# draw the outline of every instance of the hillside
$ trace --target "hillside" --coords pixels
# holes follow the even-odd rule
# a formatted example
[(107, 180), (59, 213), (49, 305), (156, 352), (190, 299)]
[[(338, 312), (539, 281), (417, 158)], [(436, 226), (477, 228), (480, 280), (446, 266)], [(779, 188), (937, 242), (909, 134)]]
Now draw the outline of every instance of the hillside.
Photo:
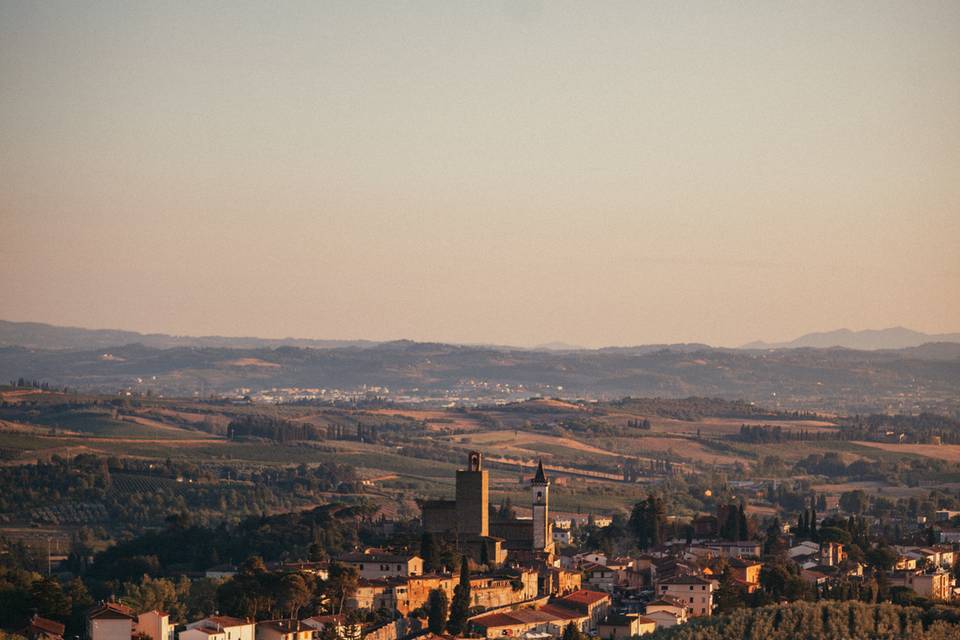
[(176, 336), (164, 334), (145, 334), (131, 331), (57, 326), (43, 323), (29, 322), (13, 322), (0, 320), (0, 346), (18, 346), (33, 349), (72, 350), (85, 350), (132, 344), (136, 344), (163, 349), (179, 347), (222, 348), (256, 348), (286, 346), (313, 348), (327, 348), (351, 346), (369, 346), (377, 343), (363, 340), (320, 340), (291, 338), (273, 339), (249, 337), (199, 336)]
[(838, 347), (861, 350), (903, 349), (920, 346), (929, 343), (960, 343), (960, 333), (928, 334), (901, 327), (886, 328), (888, 329), (853, 331), (846, 328), (833, 331), (808, 333), (789, 342), (771, 343), (759, 341), (744, 345), (744, 349), (782, 349), (805, 348), (829, 348)]
[(752, 401), (776, 408), (834, 410), (849, 412), (930, 410), (951, 414), (960, 409), (955, 391), (960, 385), (960, 357), (933, 357), (924, 351), (871, 351), (799, 349), (768, 352), (716, 349), (706, 347), (544, 352), (401, 341), (366, 347), (318, 349), (288, 347), (250, 348), (177, 347), (162, 349), (137, 344), (91, 350), (63, 351), (0, 347), (0, 380), (8, 381), (23, 377), (74, 388), (112, 392), (123, 389), (183, 396), (201, 392), (227, 393), (236, 389), (388, 387), (390, 395), (405, 393), (419, 397), (491, 398), (491, 388), (509, 387), (514, 395), (556, 395), (599, 399), (626, 396), (676, 397), (709, 396)]

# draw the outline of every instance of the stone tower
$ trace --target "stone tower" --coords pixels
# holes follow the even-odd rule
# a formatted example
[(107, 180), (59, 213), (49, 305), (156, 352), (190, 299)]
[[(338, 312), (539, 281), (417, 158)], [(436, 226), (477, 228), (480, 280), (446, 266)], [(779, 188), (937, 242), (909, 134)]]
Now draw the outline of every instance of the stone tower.
[(489, 481), (487, 472), (482, 466), (482, 453), (475, 451), (469, 453), (467, 469), (456, 471), (456, 500), (457, 532), (462, 535), (489, 536), (488, 489)]
[(537, 471), (531, 483), (533, 501), (532, 505), (533, 535), (533, 552), (551, 551), (553, 546), (551, 529), (549, 521), (549, 480), (546, 478), (541, 460), (538, 464)]

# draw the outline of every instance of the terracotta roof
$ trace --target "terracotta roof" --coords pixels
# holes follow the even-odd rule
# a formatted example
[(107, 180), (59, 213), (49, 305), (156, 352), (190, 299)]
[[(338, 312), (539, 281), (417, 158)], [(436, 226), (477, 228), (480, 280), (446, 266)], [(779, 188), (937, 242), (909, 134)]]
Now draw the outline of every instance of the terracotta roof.
[(681, 575), (661, 581), (660, 584), (675, 584), (698, 585), (704, 585), (711, 584), (711, 582), (699, 576), (693, 575)]
[(26, 630), (28, 634), (38, 632), (49, 635), (62, 636), (66, 627), (58, 622), (44, 618), (35, 615), (31, 620)]
[(490, 614), (473, 619), (472, 623), (485, 628), (492, 628), (525, 624), (534, 624), (542, 622), (551, 622), (559, 620), (568, 620), (579, 619), (583, 616), (562, 607), (547, 605), (538, 609), (524, 609)]
[(289, 633), (304, 630), (308, 630), (303, 628), (300, 621), (296, 619), (277, 619), (258, 622), (256, 626), (260, 627), (269, 628), (280, 633)]
[(310, 621), (321, 624), (330, 624), (328, 623), (342, 624), (345, 620), (346, 616), (343, 614), (337, 614), (333, 615), (319, 615), (308, 618), (304, 621)]
[(566, 607), (548, 604), (540, 608), (540, 610), (551, 615), (554, 619), (567, 620), (577, 620), (586, 617), (586, 615)]
[(132, 620), (136, 618), (133, 610), (126, 606), (119, 603), (111, 602), (107, 602), (94, 606), (87, 614), (89, 618), (128, 618)]
[(353, 563), (358, 562), (381, 563), (393, 564), (400, 563), (405, 563), (415, 558), (419, 558), (414, 553), (408, 556), (395, 554), (384, 554), (378, 553), (374, 554), (352, 553), (342, 555), (339, 559), (340, 561)]
[(581, 589), (561, 598), (561, 601), (565, 601), (573, 603), (592, 604), (610, 598), (609, 594), (602, 592), (586, 590)]
[(197, 622), (192, 628), (202, 631), (216, 633), (222, 628), (239, 626), (253, 624), (242, 619), (229, 616), (216, 615), (214, 616), (209, 616)]
[(664, 606), (671, 606), (675, 607), (686, 608), (686, 604), (679, 600), (669, 595), (662, 595), (655, 600), (648, 603), (647, 606), (655, 605)]
[(762, 564), (759, 561), (751, 560), (745, 560), (740, 557), (736, 557), (729, 560), (729, 564), (731, 567), (742, 568), (750, 567), (760, 565)]

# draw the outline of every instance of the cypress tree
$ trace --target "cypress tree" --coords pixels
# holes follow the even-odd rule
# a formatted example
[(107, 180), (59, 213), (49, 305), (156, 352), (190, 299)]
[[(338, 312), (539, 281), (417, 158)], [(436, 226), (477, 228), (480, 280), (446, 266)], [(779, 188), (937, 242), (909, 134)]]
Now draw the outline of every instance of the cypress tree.
[(446, 626), (447, 620), (448, 600), (445, 592), (439, 589), (435, 589), (430, 592), (428, 600), (428, 629), (435, 634), (442, 634)]
[(469, 562), (467, 556), (463, 555), (461, 565), (459, 583), (454, 590), (454, 594), (450, 609), (449, 619), (447, 623), (447, 630), (454, 635), (460, 635), (464, 630), (466, 625), (470, 604), (470, 583)]

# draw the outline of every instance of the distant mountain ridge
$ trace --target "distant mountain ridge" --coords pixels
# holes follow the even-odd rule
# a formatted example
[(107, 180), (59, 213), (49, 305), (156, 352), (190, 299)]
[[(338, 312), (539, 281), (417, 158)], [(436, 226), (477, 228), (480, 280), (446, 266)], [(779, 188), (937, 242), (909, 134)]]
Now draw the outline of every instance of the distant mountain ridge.
[(960, 333), (930, 334), (916, 331), (903, 327), (893, 327), (888, 329), (853, 331), (846, 328), (833, 331), (808, 333), (789, 342), (771, 343), (760, 341), (752, 342), (740, 348), (748, 349), (836, 348), (836, 347), (868, 351), (915, 348), (930, 343), (960, 343)]
[(178, 336), (163, 334), (146, 334), (132, 331), (105, 329), (90, 329), (75, 327), (65, 327), (35, 322), (15, 322), (0, 320), (0, 347), (17, 346), (32, 349), (59, 350), (85, 350), (135, 344), (161, 349), (181, 347), (216, 348), (262, 348), (286, 346), (323, 349), (349, 347), (370, 347), (380, 343), (367, 340), (324, 340), (289, 338), (275, 339), (251, 337), (199, 336)]

